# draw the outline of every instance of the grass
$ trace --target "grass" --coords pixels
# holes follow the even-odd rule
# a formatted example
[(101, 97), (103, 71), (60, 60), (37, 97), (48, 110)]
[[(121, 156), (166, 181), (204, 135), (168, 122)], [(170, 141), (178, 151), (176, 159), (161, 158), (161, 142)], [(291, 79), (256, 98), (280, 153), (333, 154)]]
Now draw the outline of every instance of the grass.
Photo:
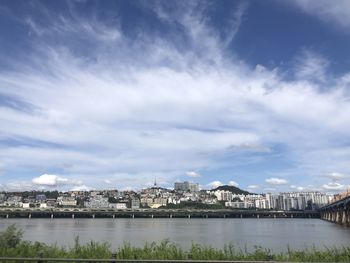
[(299, 250), (288, 249), (287, 252), (273, 253), (268, 249), (260, 247), (256, 247), (254, 251), (250, 252), (238, 248), (231, 244), (227, 245), (220, 249), (193, 243), (190, 248), (184, 249), (166, 240), (156, 243), (146, 243), (141, 247), (135, 247), (128, 243), (124, 243), (121, 247), (113, 250), (108, 242), (97, 242), (91, 241), (82, 245), (76, 236), (74, 245), (67, 248), (38, 242), (22, 241), (23, 232), (17, 229), (12, 225), (2, 232), (0, 232), (0, 257), (35, 257), (60, 258), (107, 259), (112, 258), (112, 254), (116, 254), (118, 259), (177, 259), (208, 260), (235, 260), (258, 261), (270, 260), (279, 261), (308, 262), (350, 262), (350, 247), (328, 248), (321, 250), (314, 248), (309, 248), (301, 251)]

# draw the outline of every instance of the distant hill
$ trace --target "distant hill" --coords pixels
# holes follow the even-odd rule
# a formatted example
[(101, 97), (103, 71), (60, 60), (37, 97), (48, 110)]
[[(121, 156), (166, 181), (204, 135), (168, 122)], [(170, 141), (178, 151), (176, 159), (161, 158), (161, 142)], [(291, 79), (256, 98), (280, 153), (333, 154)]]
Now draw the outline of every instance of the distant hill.
[(251, 194), (250, 192), (246, 191), (234, 186), (225, 185), (221, 185), (223, 186), (220, 186), (214, 189), (210, 190), (211, 191), (221, 190), (225, 191), (229, 191), (235, 194), (241, 194), (246, 195)]

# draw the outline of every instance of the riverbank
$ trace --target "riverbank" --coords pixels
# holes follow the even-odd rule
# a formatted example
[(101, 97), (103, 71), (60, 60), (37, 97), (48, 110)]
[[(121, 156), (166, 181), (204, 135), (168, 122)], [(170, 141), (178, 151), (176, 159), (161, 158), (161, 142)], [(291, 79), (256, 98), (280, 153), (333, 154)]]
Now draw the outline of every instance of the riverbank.
[(267, 248), (255, 247), (255, 251), (249, 251), (238, 248), (231, 244), (226, 245), (222, 248), (215, 248), (208, 246), (193, 243), (188, 249), (184, 249), (166, 240), (156, 243), (146, 243), (142, 246), (136, 246), (126, 243), (116, 249), (112, 249), (108, 242), (98, 242), (90, 241), (89, 243), (81, 244), (78, 237), (75, 238), (73, 246), (65, 247), (60, 247), (56, 245), (51, 245), (39, 242), (22, 241), (23, 231), (12, 225), (4, 231), (0, 233), (0, 257), (31, 257), (58, 258), (110, 259), (114, 254), (117, 259), (166, 259), (171, 260), (175, 259), (210, 260), (235, 260), (258, 261), (271, 260), (284, 262), (288, 261), (299, 262), (350, 262), (350, 247), (327, 248), (321, 249), (311, 248), (307, 248), (300, 250), (287, 249), (287, 252), (273, 253)]

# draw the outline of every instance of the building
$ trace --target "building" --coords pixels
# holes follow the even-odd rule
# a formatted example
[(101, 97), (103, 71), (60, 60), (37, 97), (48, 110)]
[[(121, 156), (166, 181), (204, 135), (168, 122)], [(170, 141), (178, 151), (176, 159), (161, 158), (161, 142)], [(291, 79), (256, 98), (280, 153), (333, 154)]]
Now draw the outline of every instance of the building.
[(77, 201), (74, 197), (66, 196), (61, 196), (57, 198), (57, 203), (61, 206), (66, 206), (70, 207), (75, 206), (77, 205)]
[(197, 183), (191, 183), (187, 181), (183, 182), (175, 182), (174, 187), (175, 191), (182, 192), (198, 192), (199, 190), (199, 184)]
[(140, 199), (136, 198), (132, 198), (131, 201), (131, 209), (139, 209), (140, 207)]

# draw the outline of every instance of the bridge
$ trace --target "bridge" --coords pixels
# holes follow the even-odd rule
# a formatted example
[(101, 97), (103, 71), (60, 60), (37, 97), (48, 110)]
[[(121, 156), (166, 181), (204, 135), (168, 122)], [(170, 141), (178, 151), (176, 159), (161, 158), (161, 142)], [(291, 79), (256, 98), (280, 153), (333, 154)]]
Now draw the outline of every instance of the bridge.
[(210, 210), (188, 209), (127, 209), (123, 210), (113, 209), (98, 209), (76, 208), (63, 208), (43, 209), (35, 208), (31, 209), (15, 208), (0, 208), (0, 218), (258, 218), (320, 218), (320, 213), (317, 211), (279, 211), (257, 210), (247, 210), (225, 209)]
[(338, 195), (334, 198), (333, 202), (325, 206), (320, 209), (320, 217), (325, 220), (336, 223), (350, 226), (350, 189), (348, 189), (345, 193)]

